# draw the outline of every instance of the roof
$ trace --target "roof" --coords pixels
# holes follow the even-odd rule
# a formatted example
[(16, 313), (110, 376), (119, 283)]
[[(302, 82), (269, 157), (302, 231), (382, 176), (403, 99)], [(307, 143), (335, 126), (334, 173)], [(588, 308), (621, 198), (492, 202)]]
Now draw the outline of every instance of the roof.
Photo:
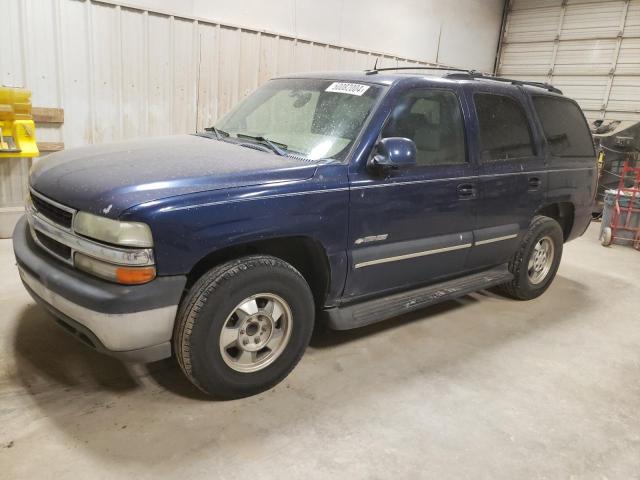
[(522, 80), (511, 79), (479, 73), (472, 70), (446, 69), (425, 69), (423, 74), (419, 68), (407, 67), (407, 70), (399, 69), (386, 69), (359, 71), (334, 71), (310, 72), (283, 75), (276, 78), (315, 78), (348, 82), (354, 82), (374, 84), (389, 86), (410, 78), (421, 78), (425, 80), (440, 83), (493, 82), (505, 85), (524, 86), (529, 90), (535, 89), (536, 91), (545, 90), (550, 93), (562, 95), (562, 92), (549, 84), (537, 82), (530, 82)]

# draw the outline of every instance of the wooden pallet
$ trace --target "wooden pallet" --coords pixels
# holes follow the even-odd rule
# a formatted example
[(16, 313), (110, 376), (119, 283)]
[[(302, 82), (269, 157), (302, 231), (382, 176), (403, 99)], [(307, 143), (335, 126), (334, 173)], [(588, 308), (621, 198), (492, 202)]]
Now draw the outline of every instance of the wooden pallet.
[[(32, 113), (36, 126), (44, 124), (51, 125), (60, 125), (64, 123), (64, 110), (60, 108), (32, 107)], [(37, 142), (38, 148), (40, 151), (45, 153), (64, 150), (64, 142)]]

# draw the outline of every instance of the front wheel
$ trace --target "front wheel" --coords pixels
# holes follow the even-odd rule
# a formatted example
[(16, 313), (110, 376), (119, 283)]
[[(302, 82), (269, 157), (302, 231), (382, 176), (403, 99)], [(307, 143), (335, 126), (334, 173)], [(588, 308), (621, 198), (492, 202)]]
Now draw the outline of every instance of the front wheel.
[(296, 269), (286, 262), (271, 256), (258, 255), (245, 257), (222, 264), (209, 271), (195, 283), (181, 304), (174, 334), (174, 350), (180, 366), (191, 382), (206, 393), (222, 398), (236, 398), (255, 394), (266, 390), (281, 381), (295, 366), (305, 351), (313, 330), (315, 309), (312, 294), (306, 281)]
[(518, 249), (509, 263), (509, 269), (514, 277), (512, 281), (499, 287), (500, 291), (510, 297), (521, 300), (528, 300), (540, 296), (551, 284), (556, 274), (561, 259), (564, 239), (562, 230), (558, 222), (551, 218), (543, 216), (536, 216), (533, 220)]

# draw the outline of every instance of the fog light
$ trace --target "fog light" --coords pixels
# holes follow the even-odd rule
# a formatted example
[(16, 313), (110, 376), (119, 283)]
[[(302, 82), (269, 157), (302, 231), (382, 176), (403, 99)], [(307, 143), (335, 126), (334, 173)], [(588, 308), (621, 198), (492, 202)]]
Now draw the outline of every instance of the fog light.
[(156, 275), (156, 271), (154, 266), (135, 267), (116, 265), (101, 261), (83, 254), (76, 252), (74, 258), (74, 263), (75, 267), (93, 275), (113, 282), (130, 285), (146, 283), (154, 279)]

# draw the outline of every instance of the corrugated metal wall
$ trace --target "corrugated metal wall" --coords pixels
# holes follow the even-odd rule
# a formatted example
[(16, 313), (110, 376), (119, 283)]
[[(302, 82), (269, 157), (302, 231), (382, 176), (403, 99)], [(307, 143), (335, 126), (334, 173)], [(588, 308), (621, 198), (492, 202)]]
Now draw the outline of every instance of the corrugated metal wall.
[(563, 90), (565, 94), (577, 100), (589, 119), (603, 118), (623, 120), (630, 119), (640, 120), (640, 0), (511, 0), (503, 38), (503, 44), (499, 61), (498, 73), (509, 77), (549, 82)]
[(4, 18), (0, 30), (0, 45), (4, 46), (0, 59), (0, 84), (25, 86), (33, 91), (33, 104), (42, 107), (63, 107), (65, 112), (64, 126), (38, 129), (40, 141), (63, 141), (66, 147), (151, 135), (188, 132), (207, 126), (258, 85), (273, 76), (289, 72), (371, 68), (377, 56), (381, 66), (414, 65), (418, 62), (374, 52), (352, 50), (347, 48), (191, 18), (186, 18), (129, 7), (110, 1), (74, 0), (1, 0)]

